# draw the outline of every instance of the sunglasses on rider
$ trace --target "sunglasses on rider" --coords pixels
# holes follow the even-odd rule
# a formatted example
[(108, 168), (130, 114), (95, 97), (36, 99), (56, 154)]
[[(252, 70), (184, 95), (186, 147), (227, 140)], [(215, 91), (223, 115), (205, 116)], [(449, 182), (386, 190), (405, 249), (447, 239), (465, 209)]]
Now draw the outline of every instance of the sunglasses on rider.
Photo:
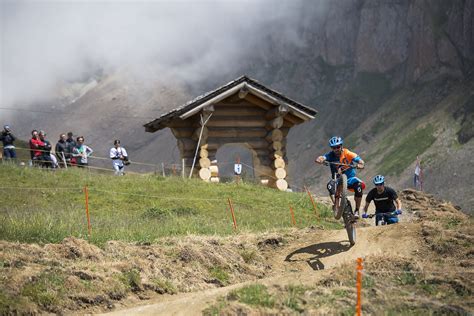
[(337, 145), (339, 146), (333, 146), (331, 147), (334, 151), (336, 149), (340, 149), (341, 147), (341, 145)]

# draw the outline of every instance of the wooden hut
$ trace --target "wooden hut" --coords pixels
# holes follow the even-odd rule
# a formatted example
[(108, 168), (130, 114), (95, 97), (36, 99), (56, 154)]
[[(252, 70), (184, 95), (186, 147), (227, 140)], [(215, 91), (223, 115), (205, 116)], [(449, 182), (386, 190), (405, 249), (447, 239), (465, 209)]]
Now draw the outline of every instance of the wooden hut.
[(181, 156), (185, 160), (185, 165), (203, 180), (217, 182), (213, 177), (217, 171), (215, 166), (210, 166), (219, 147), (231, 143), (243, 144), (252, 152), (255, 175), (269, 185), (283, 190), (287, 189), (288, 162), (286, 148), (288, 133), (291, 127), (314, 118), (318, 111), (292, 100), (246, 76), (243, 76), (197, 98), (171, 111), (144, 125), (147, 132), (154, 132), (169, 127), (177, 140)]

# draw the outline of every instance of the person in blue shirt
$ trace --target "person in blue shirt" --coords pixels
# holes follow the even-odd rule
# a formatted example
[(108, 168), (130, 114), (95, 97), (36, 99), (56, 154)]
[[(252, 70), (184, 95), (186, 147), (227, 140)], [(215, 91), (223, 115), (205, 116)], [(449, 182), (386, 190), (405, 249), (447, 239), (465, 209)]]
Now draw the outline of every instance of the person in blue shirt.
[[(339, 166), (334, 164), (329, 164), (332, 176), (340, 170), (347, 176), (348, 182), (348, 189), (355, 190), (354, 198), (356, 205), (354, 212), (354, 218), (359, 219), (359, 210), (363, 194), (363, 189), (365, 189), (365, 185), (363, 181), (356, 176), (356, 168), (363, 169), (365, 163), (357, 154), (343, 147), (343, 138), (335, 136), (329, 140), (329, 144), (332, 150), (324, 155), (316, 158), (315, 162), (322, 164), (325, 162), (339, 163), (344, 164)], [(334, 198), (336, 190), (336, 185), (332, 179), (327, 185), (327, 188), (334, 204), (335, 199)]]

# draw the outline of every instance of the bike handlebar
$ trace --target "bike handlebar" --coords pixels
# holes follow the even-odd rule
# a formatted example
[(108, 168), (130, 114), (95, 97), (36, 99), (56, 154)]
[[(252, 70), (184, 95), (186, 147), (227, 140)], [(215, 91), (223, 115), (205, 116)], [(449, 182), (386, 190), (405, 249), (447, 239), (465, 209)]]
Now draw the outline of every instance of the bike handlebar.
[(364, 169), (362, 168), (358, 168), (358, 165), (356, 164), (347, 164), (335, 162), (325, 161), (324, 161), (321, 163), (327, 166), (331, 164), (333, 165), (340, 166), (347, 166), (347, 167), (359, 169)]
[(402, 210), (394, 210), (396, 211), (382, 213), (368, 214), (362, 214), (362, 218), (372, 218), (377, 215), (400, 215), (402, 214)]

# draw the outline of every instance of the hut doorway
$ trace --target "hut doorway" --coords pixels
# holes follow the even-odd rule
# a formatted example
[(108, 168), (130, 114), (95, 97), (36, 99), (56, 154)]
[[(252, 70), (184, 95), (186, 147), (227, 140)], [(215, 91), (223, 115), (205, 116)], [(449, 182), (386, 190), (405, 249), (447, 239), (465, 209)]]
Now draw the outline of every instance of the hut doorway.
[(245, 181), (256, 181), (254, 172), (253, 157), (253, 150), (245, 144), (239, 143), (229, 143), (231, 144), (226, 144), (220, 147), (219, 148), (216, 153), (216, 158), (219, 172), (220, 182), (230, 182), (235, 181), (235, 177), (234, 166), (239, 159), (242, 167), (240, 178)]

